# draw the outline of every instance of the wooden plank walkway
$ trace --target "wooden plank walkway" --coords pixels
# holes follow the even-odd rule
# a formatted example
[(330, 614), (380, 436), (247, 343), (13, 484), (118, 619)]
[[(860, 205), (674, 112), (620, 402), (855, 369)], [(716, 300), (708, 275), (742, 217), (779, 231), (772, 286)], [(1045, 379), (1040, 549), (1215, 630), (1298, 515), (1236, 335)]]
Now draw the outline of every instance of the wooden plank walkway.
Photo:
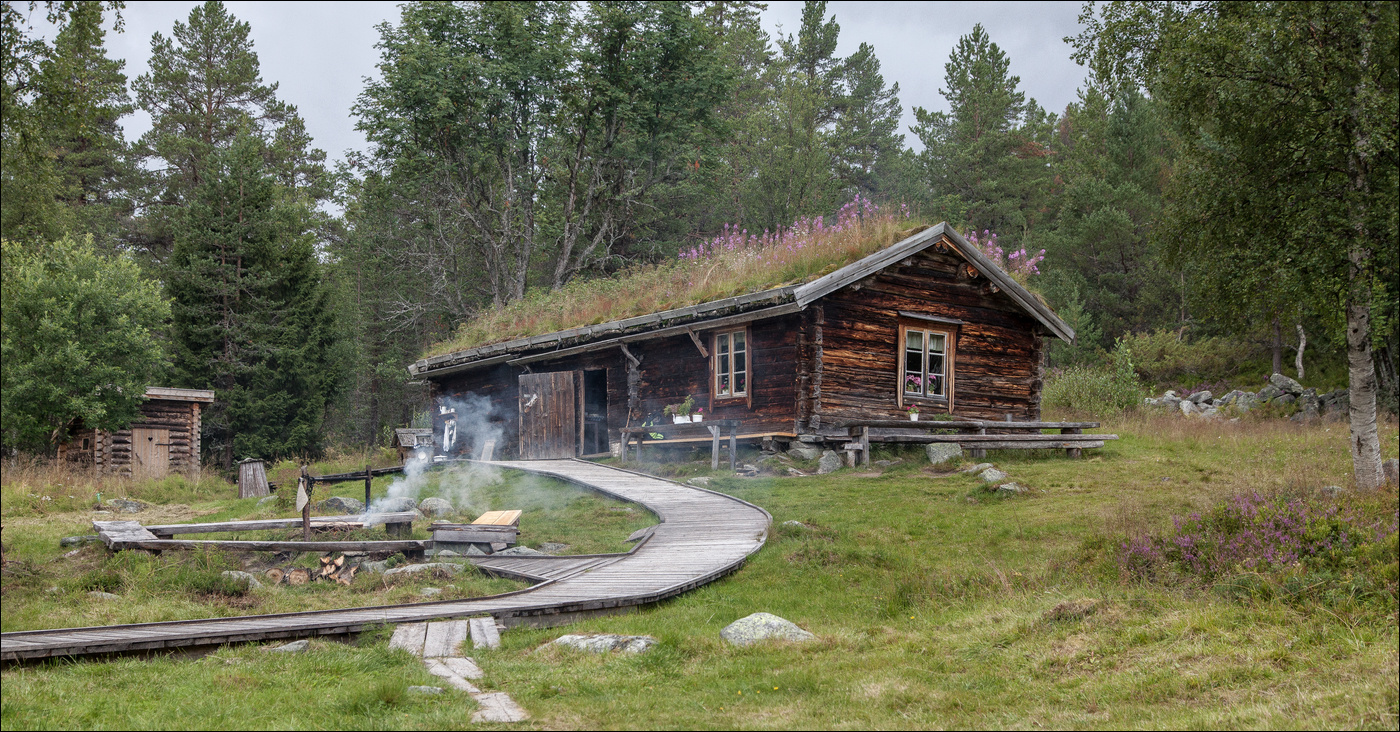
[(490, 615), (505, 625), (558, 625), (589, 615), (659, 601), (713, 581), (739, 568), (765, 542), (772, 517), (763, 509), (730, 496), (637, 473), (576, 460), (494, 461), (487, 464), (550, 476), (652, 509), (661, 522), (648, 537), (626, 554), (585, 557), (481, 558), (484, 566), (514, 559), (522, 573), (541, 581), (538, 586), (484, 598), (336, 610), (97, 627), (0, 633), (0, 658), (6, 661), (167, 649), (359, 632), (372, 626)]

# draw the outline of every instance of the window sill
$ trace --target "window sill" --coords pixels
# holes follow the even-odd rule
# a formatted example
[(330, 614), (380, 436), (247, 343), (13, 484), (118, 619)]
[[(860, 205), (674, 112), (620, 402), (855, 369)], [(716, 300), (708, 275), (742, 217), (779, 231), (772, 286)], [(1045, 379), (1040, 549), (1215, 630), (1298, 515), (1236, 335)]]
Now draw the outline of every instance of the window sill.
[(917, 401), (921, 403), (927, 403), (939, 405), (947, 405), (950, 400), (946, 397), (932, 397), (920, 395), (908, 394), (903, 394), (903, 399), (907, 401)]
[(731, 395), (717, 396), (713, 397), (713, 400), (717, 402), (724, 401), (745, 401), (749, 398), (747, 393), (740, 393)]

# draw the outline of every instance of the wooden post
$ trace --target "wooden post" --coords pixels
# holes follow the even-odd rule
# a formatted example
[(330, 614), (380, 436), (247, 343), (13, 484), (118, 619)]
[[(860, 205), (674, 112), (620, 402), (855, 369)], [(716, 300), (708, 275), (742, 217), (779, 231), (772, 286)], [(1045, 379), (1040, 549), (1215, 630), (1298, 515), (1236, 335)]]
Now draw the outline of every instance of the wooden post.
[(311, 541), (310, 521), (311, 497), (313, 484), (307, 466), (303, 463), (300, 479), (304, 487), (307, 499), (302, 509), (302, 518), (304, 541)]
[(712, 470), (717, 470), (719, 457), (720, 445), (720, 427), (716, 425), (706, 425), (707, 429), (712, 433), (712, 459), (711, 466)]
[[(982, 448), (972, 448), (971, 452), (972, 458), (985, 458), (987, 452)], [(975, 429), (974, 434), (983, 435), (987, 434), (985, 426), (980, 426)]]
[[(1071, 448), (1066, 448), (1066, 453), (1069, 458), (1078, 458), (1082, 457), (1082, 448), (1073, 447)], [(1065, 428), (1061, 430), (1061, 434), (1082, 434), (1082, 429), (1078, 428)]]
[(729, 445), (730, 471), (736, 470), (737, 434), (737, 420), (730, 425)]
[(367, 463), (365, 471), (365, 481), (364, 485), (365, 493), (365, 501), (364, 501), (366, 512), (371, 504), (371, 495), (372, 473), (370, 465)]
[(860, 428), (861, 462), (862, 466), (870, 466), (870, 429), (867, 425)]

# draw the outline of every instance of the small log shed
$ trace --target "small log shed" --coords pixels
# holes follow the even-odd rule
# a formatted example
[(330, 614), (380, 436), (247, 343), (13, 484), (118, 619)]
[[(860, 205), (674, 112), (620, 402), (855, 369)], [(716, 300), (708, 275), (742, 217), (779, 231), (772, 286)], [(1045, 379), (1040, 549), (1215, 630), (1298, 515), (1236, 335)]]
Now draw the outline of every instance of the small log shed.
[(740, 440), (847, 441), (846, 421), (901, 419), (912, 404), (928, 417), (941, 412), (961, 419), (1038, 421), (1047, 336), (1073, 341), (1075, 332), (1052, 311), (944, 222), (812, 281), (641, 316), (478, 347), (418, 361), (408, 368), (413, 377), (429, 381), (435, 402), (433, 431), (437, 455), (470, 456), (478, 447), (455, 424), (454, 400), (471, 393), (491, 399), (491, 419), (505, 436), (496, 453), (529, 460), (618, 453), (621, 429), (661, 422), (663, 408), (692, 396), (708, 418), (741, 420)]
[(174, 471), (196, 478), (200, 471), (201, 408), (214, 401), (214, 391), (165, 387), (149, 387), (144, 395), (146, 400), (141, 407), (141, 415), (127, 430), (107, 431), (80, 427), (73, 431), (69, 440), (59, 446), (59, 460), (91, 467), (96, 474), (121, 477), (160, 477)]

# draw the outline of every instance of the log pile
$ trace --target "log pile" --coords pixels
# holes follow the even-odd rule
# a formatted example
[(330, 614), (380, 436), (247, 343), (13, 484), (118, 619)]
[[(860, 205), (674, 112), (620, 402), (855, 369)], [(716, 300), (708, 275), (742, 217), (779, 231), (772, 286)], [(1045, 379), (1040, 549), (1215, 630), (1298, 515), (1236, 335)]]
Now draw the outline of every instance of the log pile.
[(320, 557), (320, 566), (317, 571), (304, 568), (282, 568), (274, 567), (266, 570), (265, 576), (270, 583), (275, 584), (285, 583), (294, 586), (305, 585), (315, 581), (332, 581), (345, 586), (349, 586), (358, 570), (360, 565), (348, 563), (344, 554), (337, 557), (327, 555)]

